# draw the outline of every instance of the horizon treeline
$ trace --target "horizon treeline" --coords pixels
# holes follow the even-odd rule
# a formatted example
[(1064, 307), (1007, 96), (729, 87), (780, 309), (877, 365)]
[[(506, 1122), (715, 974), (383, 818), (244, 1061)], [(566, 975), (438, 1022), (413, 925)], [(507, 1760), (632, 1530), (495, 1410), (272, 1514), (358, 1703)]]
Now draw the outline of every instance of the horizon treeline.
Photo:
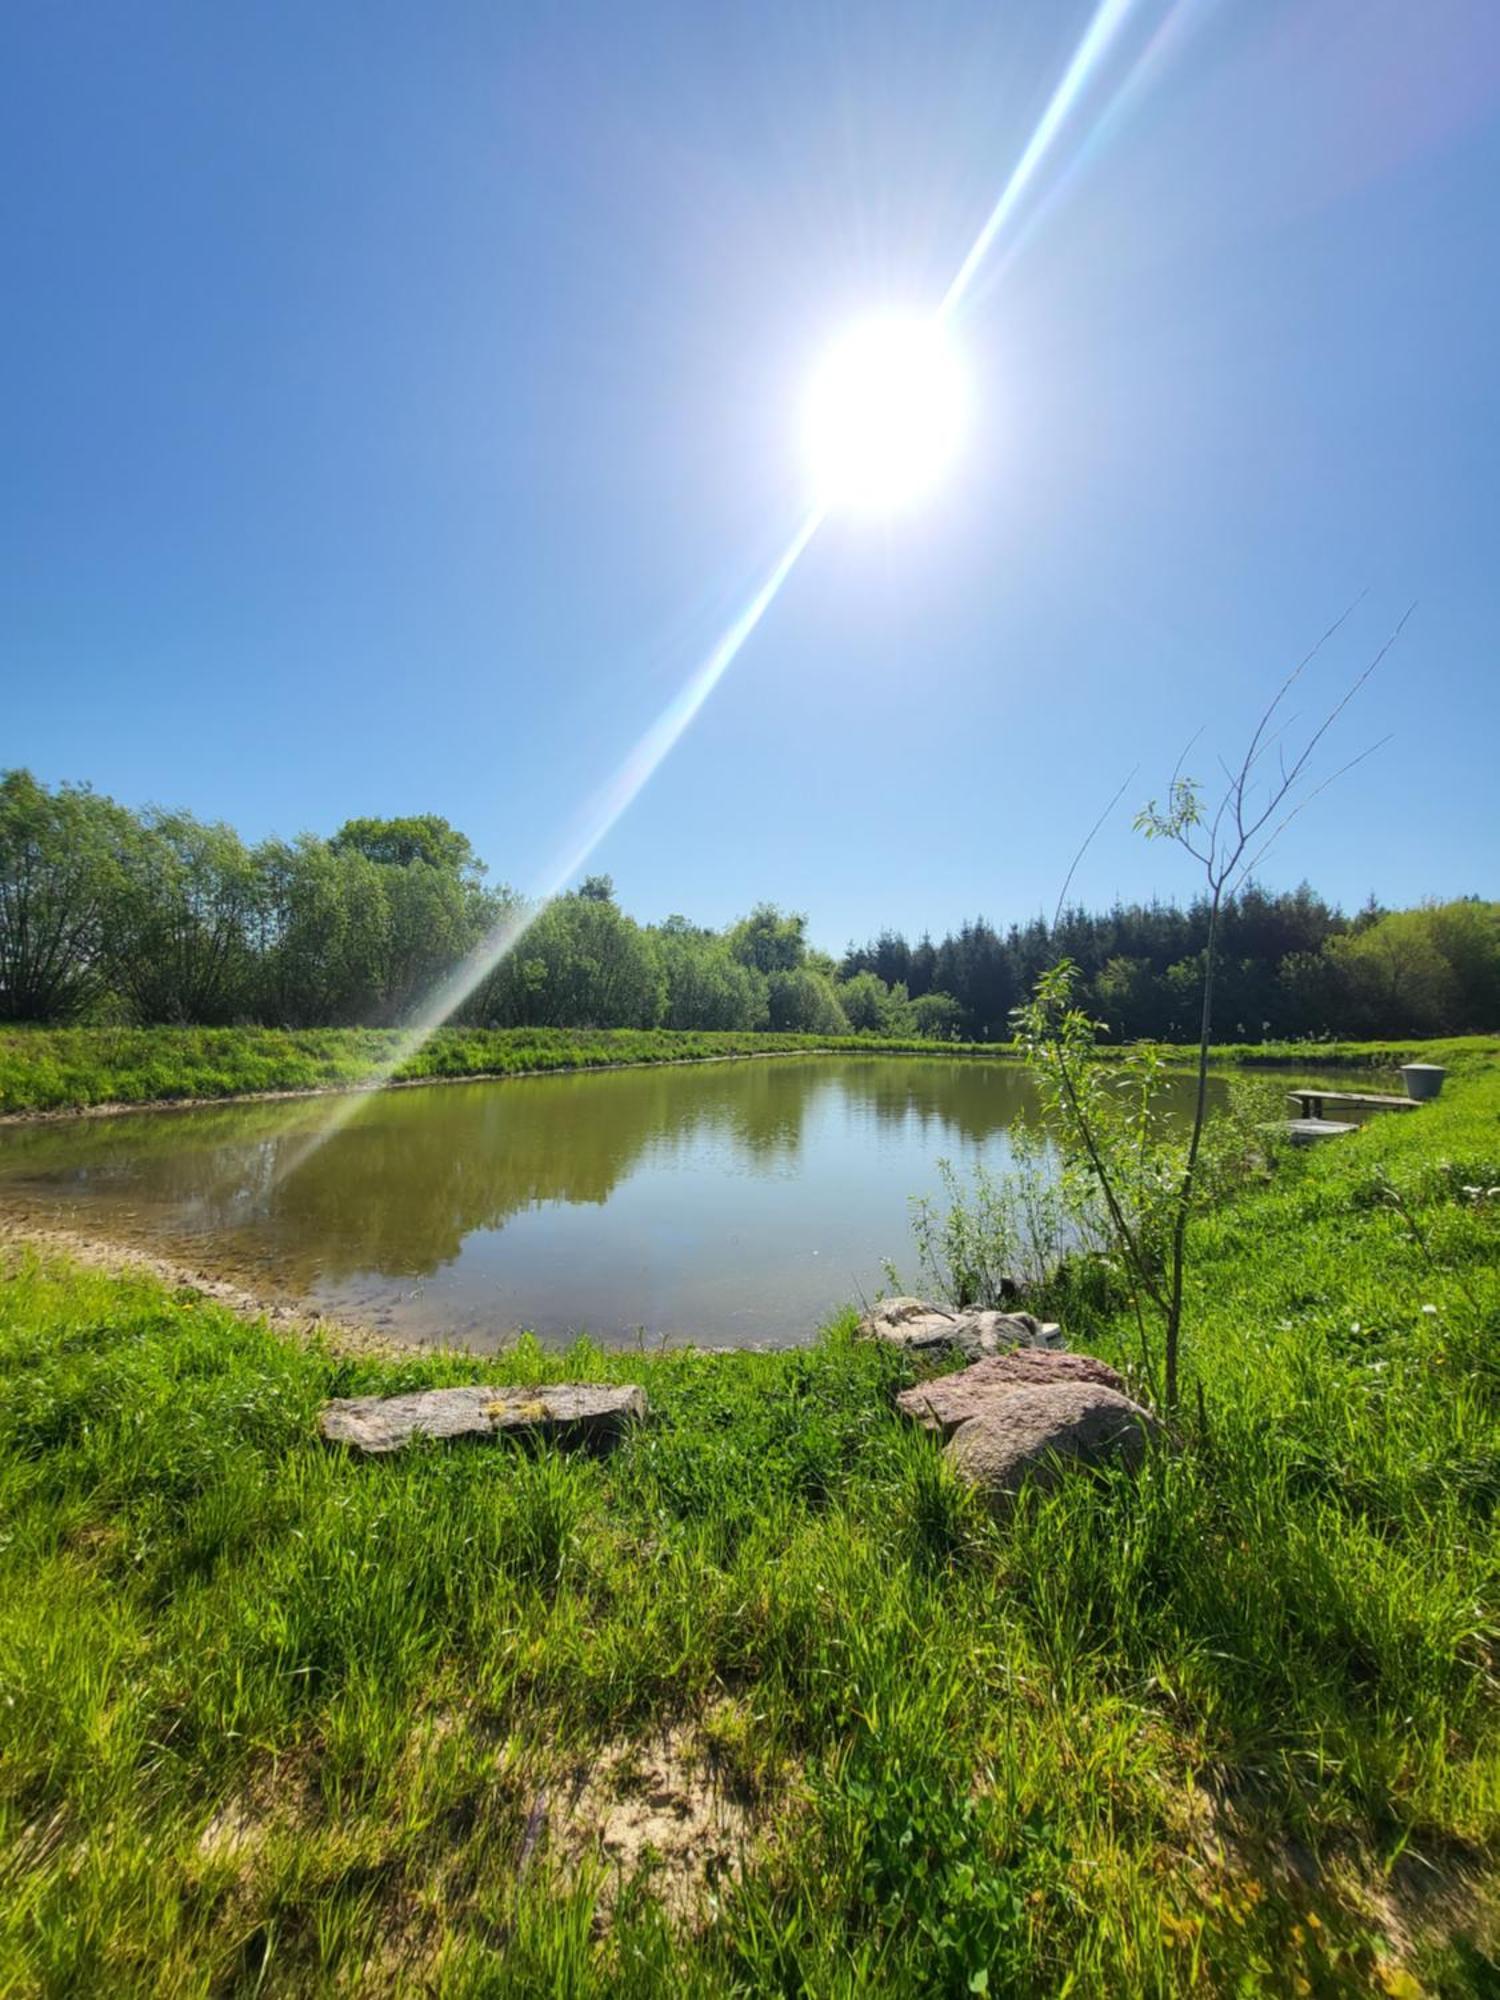
[[(526, 915), (514, 890), (491, 884), (468, 839), (438, 815), (350, 820), (333, 835), (247, 845), (229, 826), (158, 808), (135, 812), (84, 786), (45, 787), (21, 769), (0, 775), (0, 1020), (310, 1026), (397, 1024), (503, 920)], [(978, 917), (936, 942), (890, 930), (836, 959), (808, 943), (806, 918), (765, 903), (721, 930), (675, 916), (644, 926), (620, 910), (609, 877), (595, 876), (537, 913), (505, 960), (478, 983), (453, 1018), (474, 1025), (752, 1030), (999, 1040), (1009, 1037), (1011, 1012), (1059, 957), (1079, 965), (1085, 1004), (1116, 1039), (1190, 1040), (1197, 1031), (1207, 907), (1151, 902), (997, 927)], [(1476, 898), (1347, 916), (1305, 885), (1279, 894), (1248, 883), (1221, 914), (1216, 1014), (1220, 1039), (1350, 1038), (1491, 1032), (1500, 1026), (1500, 903)]]

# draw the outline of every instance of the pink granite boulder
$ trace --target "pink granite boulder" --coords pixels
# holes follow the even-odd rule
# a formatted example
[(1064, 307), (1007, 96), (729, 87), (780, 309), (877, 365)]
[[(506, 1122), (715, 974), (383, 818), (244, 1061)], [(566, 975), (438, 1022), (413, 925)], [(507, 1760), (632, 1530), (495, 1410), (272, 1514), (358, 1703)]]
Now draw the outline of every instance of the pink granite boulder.
[(1023, 1348), (986, 1357), (961, 1370), (917, 1385), (898, 1394), (895, 1406), (908, 1418), (946, 1439), (966, 1420), (982, 1414), (998, 1399), (1025, 1388), (1054, 1383), (1094, 1384), (1124, 1395), (1127, 1384), (1111, 1366), (1091, 1356), (1038, 1348)]
[(1006, 1512), (1025, 1481), (1049, 1488), (1068, 1469), (1137, 1468), (1162, 1427), (1150, 1413), (1113, 1389), (1091, 1382), (1057, 1382), (1016, 1389), (996, 1397), (984, 1410), (960, 1423), (945, 1446), (945, 1454), (958, 1475), (979, 1490), (996, 1512)]

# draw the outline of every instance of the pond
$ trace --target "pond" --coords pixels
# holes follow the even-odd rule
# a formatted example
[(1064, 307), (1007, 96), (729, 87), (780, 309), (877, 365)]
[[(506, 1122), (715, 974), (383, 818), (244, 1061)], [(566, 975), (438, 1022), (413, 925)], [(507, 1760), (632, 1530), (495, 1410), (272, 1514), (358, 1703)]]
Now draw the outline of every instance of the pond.
[(1005, 1166), (1010, 1128), (1035, 1102), (1025, 1070), (1004, 1061), (874, 1056), (779, 1058), (418, 1087), (365, 1096), (148, 1112), (0, 1129), (0, 1201), (11, 1213), (141, 1245), (257, 1290), (362, 1322), (401, 1340), (494, 1346), (522, 1326), (553, 1342), (582, 1329), (609, 1343), (664, 1337), (712, 1345), (805, 1342), (832, 1311), (881, 1287), (888, 1257), (914, 1280), (909, 1198), (938, 1192), (938, 1160)]

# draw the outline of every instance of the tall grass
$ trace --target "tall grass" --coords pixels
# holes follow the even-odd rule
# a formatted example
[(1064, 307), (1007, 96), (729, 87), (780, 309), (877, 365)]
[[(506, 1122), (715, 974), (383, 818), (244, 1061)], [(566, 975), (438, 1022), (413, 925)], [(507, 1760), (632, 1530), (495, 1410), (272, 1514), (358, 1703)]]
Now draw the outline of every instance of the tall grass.
[[(1285, 1164), (1274, 1181), (1197, 1223), (1187, 1402), (1205, 1424), (1132, 1481), (1068, 1482), (995, 1525), (890, 1410), (907, 1365), (835, 1326), (804, 1353), (550, 1354), (530, 1343), (480, 1362), (438, 1353), (385, 1361), (296, 1344), (195, 1297), (16, 1254), (0, 1310), (0, 1993), (438, 1992), (446, 1995), (1436, 1993), (1494, 1991), (1491, 1873), (1500, 1820), (1500, 1541), (1500, 1128), (1500, 1073), (1458, 1080), (1437, 1104)], [(746, 1865), (695, 1923), (669, 1917), (649, 1854), (631, 1883), (568, 1864), (556, 1806), (565, 1769), (674, 1723), (704, 1747), (756, 1833)], [(504, 1382), (579, 1376), (644, 1382), (656, 1419), (605, 1461), (487, 1446), (355, 1463), (315, 1440), (322, 1398), (479, 1376)], [(1076, 1312), (1069, 1335), (1128, 1367), (1133, 1329)]]

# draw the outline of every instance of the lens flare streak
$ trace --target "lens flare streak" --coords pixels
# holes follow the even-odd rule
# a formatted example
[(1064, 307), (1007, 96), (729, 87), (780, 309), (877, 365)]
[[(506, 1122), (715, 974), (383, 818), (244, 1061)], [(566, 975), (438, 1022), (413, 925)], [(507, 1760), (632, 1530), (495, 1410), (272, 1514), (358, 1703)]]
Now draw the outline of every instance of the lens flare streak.
[[(365, 1093), (382, 1087), (510, 954), (550, 903), (562, 894), (641, 792), (682, 737), (764, 617), (826, 517), (826, 504), (820, 502), (806, 517), (763, 583), (682, 689), (663, 710), (583, 815), (579, 830), (546, 874), (538, 894), (519, 911), (507, 917), (442, 981), (406, 1025), (395, 1051), (359, 1092), (343, 1100), (323, 1126), (280, 1164), (275, 1179), (284, 1180), (345, 1123)], [(943, 297), (935, 316), (941, 321), (953, 314), (1019, 207), (1038, 170), (1112, 48), (1139, 0), (1102, 0), (1014, 170)]]
[(394, 1066), (406, 1061), (500, 963), (545, 909), (582, 870), (589, 857), (626, 812), (688, 728), (764, 616), (819, 528), (824, 510), (810, 512), (757, 592), (687, 683), (644, 734), (616, 774), (595, 798), (575, 839), (548, 872), (543, 890), (523, 913), (503, 921), (441, 985), (411, 1023)]
[(1018, 206), (1043, 159), (1134, 8), (1135, 0), (1103, 0), (1000, 196), (946, 292), (938, 312), (941, 319), (950, 315), (962, 300), (978, 270)]
[(547, 872), (541, 892), (521, 909), (506, 916), (436, 987), (419, 1011), (408, 1020), (396, 1048), (358, 1092), (344, 1099), (317, 1133), (292, 1150), (275, 1177), (281, 1181), (294, 1172), (349, 1119), (362, 1096), (385, 1085), (520, 943), (537, 919), (583, 869), (589, 857), (633, 803), (688, 728), (761, 621), (820, 527), (826, 509), (820, 506), (810, 512), (753, 597), (685, 685), (642, 736), (617, 773), (594, 799), (575, 837)]

